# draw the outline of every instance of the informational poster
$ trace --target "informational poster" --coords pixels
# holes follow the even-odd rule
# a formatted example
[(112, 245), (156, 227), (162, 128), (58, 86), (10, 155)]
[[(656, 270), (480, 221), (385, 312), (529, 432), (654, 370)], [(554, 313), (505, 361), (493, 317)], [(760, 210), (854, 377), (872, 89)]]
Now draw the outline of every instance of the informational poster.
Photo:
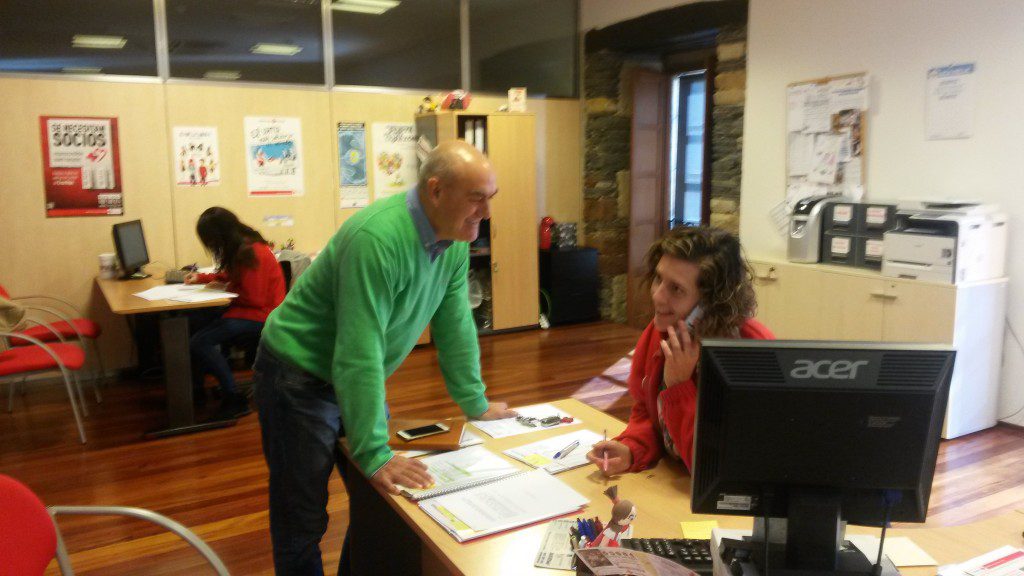
[(411, 123), (374, 123), (372, 127), (373, 131), (373, 142), (372, 155), (374, 166), (374, 190), (376, 199), (406, 192), (417, 185), (418, 163), (416, 152), (415, 125)]
[(369, 202), (369, 191), (367, 181), (365, 123), (343, 123), (338, 123), (338, 141), (340, 184), (340, 208), (358, 208), (367, 206)]
[(973, 132), (975, 63), (964, 63), (932, 68), (928, 71), (927, 100), (927, 138), (931, 140), (971, 138)]
[(304, 192), (303, 159), (301, 144), (301, 123), (299, 118), (265, 117), (244, 117), (247, 179), (249, 196), (257, 197), (276, 196), (302, 196)]
[(45, 197), (47, 217), (123, 215), (123, 196), (120, 172), (117, 121), (116, 117), (62, 117), (40, 116), (40, 126), (42, 143)]
[(176, 178), (176, 184), (180, 186), (215, 186), (220, 184), (220, 171), (218, 135), (216, 127), (189, 127), (175, 126), (173, 130), (174, 167)]

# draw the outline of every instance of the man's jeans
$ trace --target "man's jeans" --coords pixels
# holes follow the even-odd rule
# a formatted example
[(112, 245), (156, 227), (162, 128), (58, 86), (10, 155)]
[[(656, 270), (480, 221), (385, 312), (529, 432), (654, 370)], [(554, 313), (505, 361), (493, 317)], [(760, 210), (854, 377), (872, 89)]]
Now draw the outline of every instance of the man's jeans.
[[(336, 462), (344, 480), (347, 472), (344, 458), (337, 446), (338, 437), (344, 435), (334, 390), (331, 385), (279, 359), (261, 342), (254, 365), (254, 393), (260, 421), (263, 449), (270, 475), (269, 497), (270, 505), (270, 523), (275, 570), (278, 575), (323, 575), (323, 568), (319, 543), (327, 527), (328, 479)], [(348, 574), (348, 537), (347, 533), (338, 574)]]
[(284, 362), (261, 342), (254, 366), (254, 390), (261, 428), (264, 455), (270, 472), (270, 523), (275, 570), (279, 576), (321, 576), (323, 572), (319, 543), (327, 528), (328, 478), (336, 462), (350, 499), (350, 521), (343, 545), (338, 574), (342, 576), (382, 575), (397, 576), (419, 573), (421, 548), (418, 537), (374, 489), (358, 469), (345, 458), (337, 443), (344, 431), (333, 385)]

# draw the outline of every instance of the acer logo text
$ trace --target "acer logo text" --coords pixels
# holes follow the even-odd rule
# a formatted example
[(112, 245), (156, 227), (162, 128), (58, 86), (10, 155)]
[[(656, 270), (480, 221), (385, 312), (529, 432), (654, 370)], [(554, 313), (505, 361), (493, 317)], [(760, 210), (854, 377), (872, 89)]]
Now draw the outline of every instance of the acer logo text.
[(802, 379), (816, 378), (823, 379), (855, 379), (858, 367), (869, 364), (867, 360), (854, 361), (842, 360), (826, 360), (817, 361), (809, 360), (796, 360), (794, 369), (789, 373), (793, 378)]

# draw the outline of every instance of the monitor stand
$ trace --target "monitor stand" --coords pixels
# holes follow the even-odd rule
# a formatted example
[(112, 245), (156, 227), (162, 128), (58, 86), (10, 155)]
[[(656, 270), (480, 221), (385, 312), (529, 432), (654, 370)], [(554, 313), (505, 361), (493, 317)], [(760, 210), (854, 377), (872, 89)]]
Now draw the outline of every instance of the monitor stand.
[(133, 273), (129, 275), (122, 276), (120, 280), (136, 280), (148, 278), (152, 275), (144, 273), (140, 270)]
[(795, 489), (790, 492), (785, 544), (769, 542), (768, 555), (768, 571), (764, 569), (764, 529), (749, 541), (723, 540), (723, 560), (733, 563), (728, 567), (733, 576), (809, 576), (897, 576), (899, 572), (888, 557), (883, 557), (879, 570), (875, 570), (875, 558), (870, 559), (853, 546), (842, 546), (841, 497), (837, 492), (827, 490)]

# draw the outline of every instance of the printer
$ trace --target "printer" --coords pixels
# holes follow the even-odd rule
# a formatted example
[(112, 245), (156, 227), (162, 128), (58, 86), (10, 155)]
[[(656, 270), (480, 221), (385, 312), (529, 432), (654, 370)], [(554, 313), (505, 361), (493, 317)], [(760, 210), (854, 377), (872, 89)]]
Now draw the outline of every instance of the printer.
[(822, 224), (825, 213), (825, 207), (833, 203), (850, 201), (846, 197), (839, 195), (817, 195), (801, 199), (793, 206), (790, 221), (787, 250), (787, 259), (792, 262), (807, 263), (817, 263), (820, 259), (820, 249), (822, 233)]
[(917, 279), (936, 282), (955, 283), (990, 279), (1004, 276), (1007, 244), (1007, 216), (995, 205), (969, 201), (904, 200), (898, 203), (895, 228), (884, 233), (884, 255), (881, 272), (884, 276)]

